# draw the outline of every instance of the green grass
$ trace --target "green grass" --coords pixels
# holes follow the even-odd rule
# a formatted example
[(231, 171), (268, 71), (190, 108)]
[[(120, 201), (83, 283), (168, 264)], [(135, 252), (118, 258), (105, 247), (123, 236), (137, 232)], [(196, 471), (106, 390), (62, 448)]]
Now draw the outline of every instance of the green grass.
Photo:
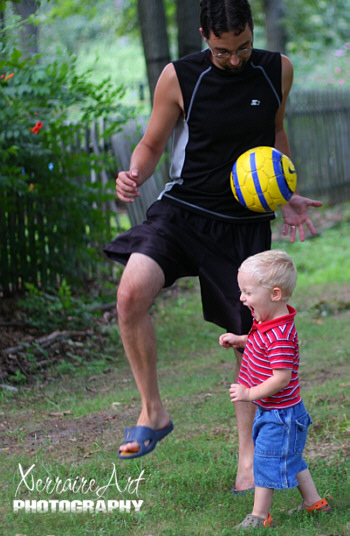
[[(28, 536), (156, 536), (231, 536), (234, 528), (252, 509), (253, 494), (240, 497), (231, 495), (237, 463), (237, 433), (233, 409), (226, 391), (233, 378), (234, 362), (233, 353), (218, 346), (221, 329), (203, 321), (198, 287), (186, 279), (176, 292), (163, 294), (153, 308), (159, 343), (159, 376), (162, 395), (175, 425), (175, 430), (147, 457), (123, 463), (115, 456), (125, 427), (133, 424), (137, 418), (140, 402), (127, 362), (117, 343), (115, 329), (105, 335), (108, 359), (95, 368), (90, 364), (80, 363), (72, 374), (53, 371), (45, 384), (39, 381), (34, 385), (22, 386), (17, 394), (0, 391), (2, 422), (0, 436), (2, 443), (0, 453), (0, 535), (12, 536), (22, 534)], [(331, 535), (344, 536), (349, 533), (347, 472), (348, 466), (346, 449), (349, 429), (349, 378), (348, 371), (350, 340), (350, 275), (347, 261), (349, 218), (345, 210), (343, 223), (302, 244), (289, 245), (286, 241), (274, 242), (274, 247), (282, 247), (291, 253), (299, 269), (298, 286), (292, 301), (298, 310), (297, 321), (301, 352), (300, 376), (304, 401), (313, 419), (305, 455), (320, 494), (327, 497), (333, 508), (331, 516), (286, 515), (300, 500), (297, 490), (276, 491), (271, 512), (277, 526), (272, 530), (275, 536), (310, 536)], [(27, 469), (35, 463), (34, 480), (59, 477), (63, 480), (84, 476), (88, 481), (94, 478), (100, 487), (108, 482), (115, 463), (119, 486), (124, 488), (142, 474), (144, 480), (139, 484), (138, 499), (144, 501), (139, 513), (14, 514), (11, 506), (20, 480), (18, 464)], [(85, 494), (68, 492), (50, 495), (27, 490), (22, 485), (16, 498), (24, 499), (97, 499), (93, 492)], [(119, 493), (115, 485), (107, 489), (104, 499), (135, 500), (135, 493)], [(118, 353), (113, 362), (111, 353), (114, 343)]]

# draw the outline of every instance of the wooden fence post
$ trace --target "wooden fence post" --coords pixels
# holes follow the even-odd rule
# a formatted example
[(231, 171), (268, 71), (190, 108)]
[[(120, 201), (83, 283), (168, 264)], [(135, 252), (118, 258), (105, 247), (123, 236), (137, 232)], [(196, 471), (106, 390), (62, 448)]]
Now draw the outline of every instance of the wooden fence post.
[[(116, 158), (119, 170), (129, 170), (130, 160), (132, 152), (136, 145), (140, 140), (144, 132), (145, 126), (144, 122), (138, 125), (133, 119), (125, 125), (120, 132), (113, 135), (111, 139), (111, 144), (113, 152)], [(132, 225), (140, 224), (143, 221), (148, 208), (157, 198), (165, 183), (165, 178), (162, 174), (164, 166), (162, 166), (140, 187), (141, 196), (134, 201), (134, 203), (127, 204), (126, 208)]]

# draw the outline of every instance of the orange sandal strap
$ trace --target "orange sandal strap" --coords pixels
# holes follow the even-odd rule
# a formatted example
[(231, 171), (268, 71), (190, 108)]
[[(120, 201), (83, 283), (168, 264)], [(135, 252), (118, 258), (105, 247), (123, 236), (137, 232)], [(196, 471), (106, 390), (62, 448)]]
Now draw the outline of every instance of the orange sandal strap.
[(329, 508), (329, 505), (326, 499), (321, 499), (321, 500), (315, 503), (311, 506), (306, 508), (309, 512), (315, 510), (325, 510)]

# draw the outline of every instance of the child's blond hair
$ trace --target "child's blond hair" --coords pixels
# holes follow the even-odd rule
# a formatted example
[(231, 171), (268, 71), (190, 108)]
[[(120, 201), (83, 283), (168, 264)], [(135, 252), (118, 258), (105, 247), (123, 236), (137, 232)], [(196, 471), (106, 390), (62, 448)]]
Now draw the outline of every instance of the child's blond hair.
[(296, 268), (292, 259), (284, 250), (269, 250), (249, 257), (241, 264), (239, 271), (252, 273), (259, 284), (264, 287), (271, 289), (277, 287), (281, 289), (283, 298), (287, 298), (291, 296), (296, 286), (297, 272)]

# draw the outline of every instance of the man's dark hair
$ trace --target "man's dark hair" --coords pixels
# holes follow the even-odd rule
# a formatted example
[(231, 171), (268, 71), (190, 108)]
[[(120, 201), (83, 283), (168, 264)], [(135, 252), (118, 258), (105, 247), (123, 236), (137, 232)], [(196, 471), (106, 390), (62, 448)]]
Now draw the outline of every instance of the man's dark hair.
[(247, 0), (203, 0), (200, 2), (201, 10), (200, 20), (204, 35), (208, 40), (211, 30), (216, 37), (220, 37), (221, 34), (233, 31), (237, 35), (243, 32), (247, 23), (252, 32), (254, 27), (250, 4)]

